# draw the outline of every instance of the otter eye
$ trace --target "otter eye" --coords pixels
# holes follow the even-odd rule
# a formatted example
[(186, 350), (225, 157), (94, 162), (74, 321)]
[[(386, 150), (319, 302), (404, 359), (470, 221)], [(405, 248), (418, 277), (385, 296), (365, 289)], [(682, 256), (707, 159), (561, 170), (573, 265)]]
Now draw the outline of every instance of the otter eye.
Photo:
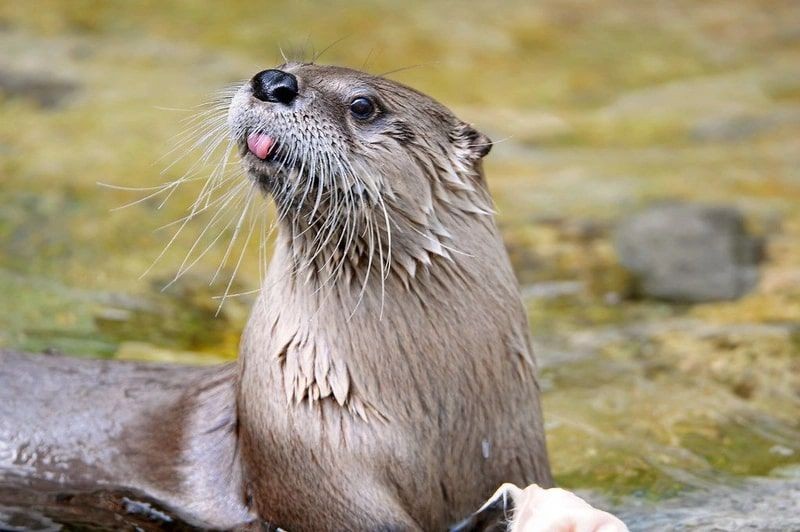
[(357, 118), (363, 120), (370, 118), (375, 113), (375, 106), (372, 101), (365, 97), (357, 97), (350, 102), (350, 112)]

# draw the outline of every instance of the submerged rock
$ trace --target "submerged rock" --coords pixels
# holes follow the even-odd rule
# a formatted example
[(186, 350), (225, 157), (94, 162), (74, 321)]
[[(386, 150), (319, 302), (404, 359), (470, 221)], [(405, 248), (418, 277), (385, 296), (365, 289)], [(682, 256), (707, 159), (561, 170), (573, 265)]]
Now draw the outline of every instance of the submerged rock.
[(758, 263), (761, 257), (762, 242), (746, 232), (743, 215), (733, 207), (675, 203), (668, 203), (654, 206), (622, 220), (618, 225), (615, 236), (615, 247), (621, 263), (633, 276), (636, 294), (644, 296), (679, 302), (700, 302), (733, 299), (740, 297), (754, 287), (758, 279)]
[(753, 115), (716, 116), (698, 121), (691, 129), (689, 133), (692, 140), (703, 142), (739, 142), (751, 140), (761, 135), (770, 133), (781, 128), (786, 128), (797, 125), (800, 121), (800, 110), (790, 109), (783, 109), (778, 111)]
[(25, 98), (34, 102), (41, 107), (47, 109), (60, 108), (79, 89), (78, 85), (74, 82), (56, 78), (44, 73), (26, 73), (0, 69), (0, 96)]
[(655, 502), (627, 500), (615, 510), (632, 531), (738, 531), (743, 530), (766, 531), (783, 531), (800, 530), (800, 469), (787, 470), (782, 478), (751, 478), (735, 486), (723, 486), (697, 491), (665, 501)]

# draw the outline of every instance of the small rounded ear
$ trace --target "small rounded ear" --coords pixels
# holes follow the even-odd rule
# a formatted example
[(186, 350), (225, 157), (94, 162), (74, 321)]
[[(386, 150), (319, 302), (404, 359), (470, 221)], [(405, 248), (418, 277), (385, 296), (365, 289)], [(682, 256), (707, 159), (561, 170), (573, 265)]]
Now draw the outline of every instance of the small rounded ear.
[(453, 142), (466, 156), (470, 160), (478, 160), (486, 156), (491, 150), (493, 143), (490, 138), (467, 123), (460, 122), (455, 126), (452, 137)]

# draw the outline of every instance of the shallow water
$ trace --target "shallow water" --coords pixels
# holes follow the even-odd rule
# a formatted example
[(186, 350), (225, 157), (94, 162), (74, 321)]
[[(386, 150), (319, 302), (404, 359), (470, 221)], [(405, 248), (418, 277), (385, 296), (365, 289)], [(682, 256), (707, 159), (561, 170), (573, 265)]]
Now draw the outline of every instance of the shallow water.
[[(481, 3), (356, 3), (315, 7), (286, 2), (258, 11), (248, 2), (208, 3), (181, 2), (88, 4), (53, 0), (32, 11), (19, 3), (0, 3), (0, 297), (0, 346), (32, 350), (53, 349), (75, 355), (207, 363), (233, 358), (260, 269), (255, 245), (247, 255), (229, 292), (246, 294), (218, 303), (237, 260), (229, 258), (216, 282), (208, 285), (226, 250), (224, 237), (188, 274), (164, 291), (202, 227), (187, 228), (146, 276), (141, 278), (175, 230), (158, 228), (184, 215), (199, 189), (189, 185), (161, 207), (157, 197), (115, 212), (109, 211), (143, 195), (100, 187), (96, 182), (145, 187), (180, 177), (200, 154), (176, 162), (169, 150), (195, 108), (221, 87), (279, 62), (278, 46), (314, 44), (319, 49), (343, 36), (321, 59), (378, 73), (420, 64), (391, 76), (435, 96), (498, 141), (486, 165), (504, 234), (525, 294), (539, 361), (552, 462), (559, 484), (588, 489), (614, 500), (657, 500), (698, 488), (719, 490), (749, 477), (768, 476), (800, 460), (800, 33), (800, 6), (793, 2), (720, 4), (705, 2), (634, 3), (510, 2), (498, 8)], [(767, 239), (767, 257), (757, 289), (740, 301), (684, 306), (628, 298), (629, 280), (617, 265), (610, 240), (615, 219), (664, 197), (734, 204), (743, 210), (753, 231)]]

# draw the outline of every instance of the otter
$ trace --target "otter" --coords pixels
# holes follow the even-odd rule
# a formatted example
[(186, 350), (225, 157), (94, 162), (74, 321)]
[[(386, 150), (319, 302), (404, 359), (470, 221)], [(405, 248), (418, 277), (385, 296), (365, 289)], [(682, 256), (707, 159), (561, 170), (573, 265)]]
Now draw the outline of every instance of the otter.
[(527, 319), (515, 277), (496, 224), (482, 164), (493, 142), (435, 100), (400, 83), (347, 68), (292, 62), (260, 72), (238, 89), (228, 108), (228, 126), (248, 176), (276, 204), (278, 230), (271, 261), (241, 341), (238, 363), (215, 368), (192, 368), (26, 355), (0, 350), (0, 518), (33, 507), (41, 519), (81, 519), (71, 500), (103, 512), (104, 523), (130, 523), (145, 529), (165, 520), (206, 528), (239, 528), (264, 523), (287, 530), (442, 530), (468, 516), (502, 484), (552, 486)]

